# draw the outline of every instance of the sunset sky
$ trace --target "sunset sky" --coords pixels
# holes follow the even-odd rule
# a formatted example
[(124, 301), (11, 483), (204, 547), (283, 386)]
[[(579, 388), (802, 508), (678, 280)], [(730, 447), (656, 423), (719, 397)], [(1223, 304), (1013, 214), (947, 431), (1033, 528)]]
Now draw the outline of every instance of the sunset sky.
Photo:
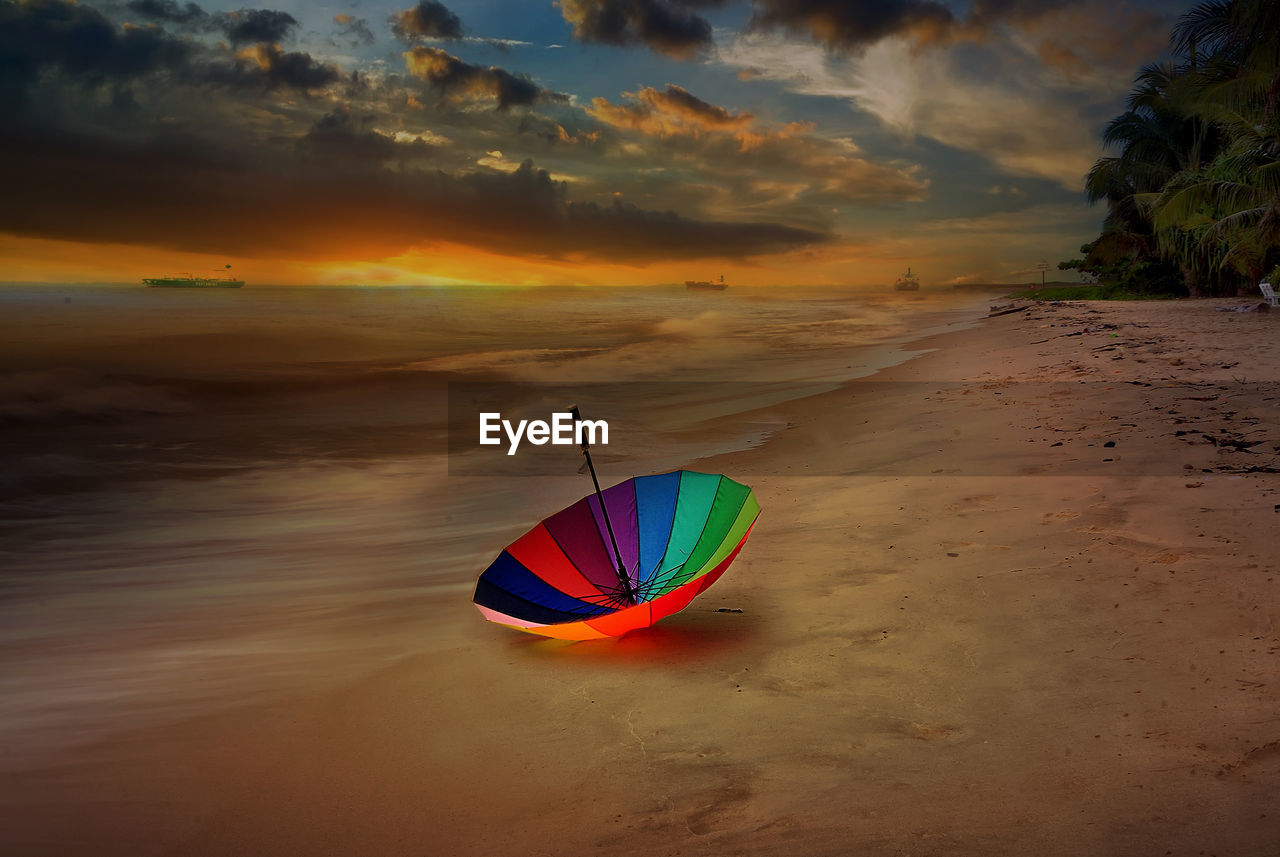
[(1172, 21), (1191, 3), (1048, 0), (889, 0), (616, 0), (392, 2), (272, 2), (268, 8), (168, 0), (0, 0), (0, 281), (117, 281), (231, 265), (249, 283), (663, 284), (720, 275), (741, 284), (884, 284), (911, 264), (926, 286), (969, 280), (1029, 280), (1033, 264), (1071, 257), (1097, 233), (1104, 211), (1086, 206), (1081, 190), (1105, 121), (1120, 111), (1136, 69), (1164, 55)]

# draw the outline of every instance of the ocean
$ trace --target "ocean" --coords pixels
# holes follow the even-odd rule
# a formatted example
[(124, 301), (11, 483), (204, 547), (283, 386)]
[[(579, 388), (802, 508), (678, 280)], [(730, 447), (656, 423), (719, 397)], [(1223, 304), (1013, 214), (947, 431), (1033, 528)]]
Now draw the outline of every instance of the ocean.
[(488, 630), (469, 600), (475, 578), (502, 547), (544, 517), (591, 490), (576, 449), (539, 447), (511, 472), (474, 461), (464, 433), (450, 433), (449, 391), (481, 383), (507, 392), (519, 413), (549, 407), (547, 396), (584, 395), (584, 416), (611, 419), (611, 445), (595, 450), (603, 484), (758, 445), (785, 427), (768, 406), (822, 392), (910, 357), (912, 340), (975, 319), (982, 296), (821, 288), (734, 288), (722, 293), (688, 292), (682, 288), (294, 287), (170, 291), (121, 286), (0, 286), (0, 769), (19, 770), (114, 733), (345, 683), (409, 655), (441, 652)]

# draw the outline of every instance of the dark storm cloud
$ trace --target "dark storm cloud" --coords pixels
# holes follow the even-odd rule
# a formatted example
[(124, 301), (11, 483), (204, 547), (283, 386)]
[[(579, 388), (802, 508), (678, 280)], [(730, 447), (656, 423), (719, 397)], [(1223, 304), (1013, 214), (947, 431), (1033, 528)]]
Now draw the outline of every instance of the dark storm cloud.
[[(234, 46), (263, 42), (276, 43), (283, 41), (299, 23), (291, 14), (282, 11), (266, 9), (243, 9), (231, 12), (210, 14), (193, 2), (180, 3), (175, 0), (133, 0), (123, 7), (128, 11), (152, 21), (174, 25), (179, 29), (222, 32)], [(342, 19), (352, 17), (339, 15)]]
[(299, 23), (292, 15), (282, 11), (259, 9), (243, 9), (235, 12), (228, 13), (220, 18), (223, 29), (230, 42), (234, 45), (258, 43), (278, 43), (284, 40), (292, 29)]
[[(305, 52), (285, 52), (276, 44), (260, 43), (234, 56), (170, 34), (157, 26), (117, 26), (93, 8), (61, 0), (37, 0), (27, 3), (0, 2), (0, 101), (13, 105), (29, 103), (29, 90), (42, 70), (59, 71), (69, 88), (120, 85), (162, 75), (165, 87), (178, 84), (271, 89), (282, 87), (311, 91), (339, 80), (337, 68), (318, 62)], [(132, 98), (117, 92), (124, 104)], [(278, 30), (277, 24), (261, 31)]]
[(658, 213), (615, 201), (611, 208), (591, 204), (568, 204), (569, 223), (573, 231), (589, 244), (607, 247), (608, 255), (615, 258), (694, 258), (717, 257), (733, 259), (745, 256), (779, 253), (830, 240), (831, 236), (821, 232), (771, 223), (699, 221), (682, 217), (671, 211)]
[(53, 68), (77, 77), (87, 83), (96, 83), (109, 79), (135, 78), (162, 69), (177, 67), (187, 61), (192, 49), (189, 45), (157, 28), (147, 27), (118, 28), (96, 10), (60, 0), (35, 0), (27, 3), (0, 2), (0, 91), (24, 87), (43, 68)]
[(463, 34), (461, 22), (458, 16), (437, 0), (422, 0), (417, 5), (392, 15), (390, 19), (396, 36), (410, 43), (424, 39), (460, 39)]
[(447, 97), (476, 96), (497, 99), (498, 110), (514, 106), (526, 106), (541, 102), (566, 101), (567, 96), (542, 88), (526, 75), (517, 75), (495, 66), (480, 66), (469, 64), (439, 48), (417, 46), (404, 53), (406, 65), (411, 74), (430, 83)]
[(967, 18), (957, 18), (948, 5), (938, 0), (752, 0), (755, 9), (750, 26), (755, 29), (780, 29), (807, 36), (833, 49), (857, 51), (890, 36), (910, 36), (920, 43), (943, 42), (962, 37), (976, 37), (999, 24), (1032, 22), (1057, 9), (1072, 5), (1082, 5), (1086, 0), (975, 0), (970, 4)]
[[(944, 42), (962, 37), (975, 37), (1000, 24), (1032, 22), (1052, 10), (1081, 3), (1085, 0), (974, 0), (965, 19), (958, 18), (947, 3), (937, 0), (752, 0), (753, 13), (749, 27), (758, 30), (780, 29), (814, 39), (834, 50), (857, 51), (889, 36), (908, 36), (921, 43)], [(562, 0), (559, 5), (564, 19), (573, 25), (573, 34), (578, 40), (623, 46), (642, 45), (677, 59), (690, 59), (712, 44), (712, 25), (696, 10), (723, 5), (723, 0)]]
[(345, 109), (338, 109), (319, 119), (298, 143), (298, 151), (307, 156), (347, 163), (381, 164), (392, 161), (404, 162), (429, 158), (436, 148), (420, 140), (400, 144), (391, 137), (374, 129), (378, 116), (371, 114), (355, 116)]
[(891, 35), (914, 34), (931, 38), (950, 30), (957, 22), (946, 4), (932, 0), (756, 0), (751, 26), (757, 29), (781, 28), (793, 33), (802, 33), (833, 48), (854, 49), (867, 46)]
[(712, 44), (712, 28), (708, 21), (692, 10), (698, 7), (721, 5), (713, 0), (701, 2), (681, 2), (677, 0), (561, 0), (560, 6), (563, 17), (572, 24), (574, 37), (585, 42), (597, 42), (622, 46), (643, 44), (658, 52), (675, 58), (688, 59)]
[(207, 21), (209, 17), (201, 7), (191, 1), (181, 6), (176, 0), (134, 0), (124, 7), (129, 11), (151, 20), (182, 25), (198, 24)]
[(305, 52), (285, 52), (277, 44), (259, 43), (241, 52), (232, 63), (211, 64), (199, 70), (201, 78), (210, 83), (232, 86), (275, 88), (282, 87), (304, 90), (318, 89), (338, 81), (342, 76), (336, 67), (319, 62)]
[(46, 130), (0, 137), (0, 182), (6, 189), (6, 206), (0, 206), (0, 230), (27, 236), (96, 242), (142, 243), (198, 252), (231, 252), (317, 258), (350, 258), (352, 254), (389, 255), (432, 240), (459, 243), (497, 252), (558, 258), (575, 255), (624, 260), (746, 256), (788, 250), (828, 239), (823, 233), (768, 223), (709, 222), (622, 205), (604, 206), (567, 200), (566, 186), (526, 161), (517, 171), (450, 174), (436, 170), (392, 170), (370, 163), (391, 151), (380, 141), (372, 152), (349, 147), (363, 132), (364, 121), (337, 117), (312, 132), (312, 143), (323, 137), (348, 148), (349, 159), (298, 159), (293, 146), (240, 148), (202, 137), (157, 135), (140, 142)]

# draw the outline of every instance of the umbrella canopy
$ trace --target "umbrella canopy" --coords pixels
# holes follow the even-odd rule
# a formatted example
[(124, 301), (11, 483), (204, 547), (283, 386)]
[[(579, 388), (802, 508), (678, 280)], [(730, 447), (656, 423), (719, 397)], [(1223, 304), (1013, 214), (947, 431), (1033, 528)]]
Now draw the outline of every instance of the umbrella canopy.
[(724, 476), (682, 470), (664, 474), (632, 478), (603, 491), (603, 513), (598, 495), (589, 496), (544, 520), (505, 549), (479, 577), (473, 600), (486, 619), (514, 628), (559, 639), (580, 640), (617, 636), (648, 626), (681, 609), (722, 574), (740, 551), (760, 510), (750, 488)]

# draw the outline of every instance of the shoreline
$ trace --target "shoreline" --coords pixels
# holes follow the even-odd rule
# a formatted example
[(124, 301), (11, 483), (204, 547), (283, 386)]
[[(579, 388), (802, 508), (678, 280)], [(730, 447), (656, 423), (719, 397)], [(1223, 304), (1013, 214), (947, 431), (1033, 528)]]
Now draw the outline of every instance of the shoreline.
[[(1268, 454), (1201, 439), (1260, 436), (1280, 447), (1267, 401), (1280, 369), (1275, 326), (1265, 314), (1214, 314), (1208, 302), (1041, 306), (910, 343), (912, 349), (937, 348), (870, 376), (875, 384), (957, 384), (943, 393), (864, 400), (857, 384), (772, 408), (794, 425), (758, 448), (699, 461), (697, 467), (730, 473), (754, 457), (782, 475), (751, 478), (764, 513), (733, 569), (682, 613), (619, 641), (564, 646), (486, 626), (477, 615), (466, 641), (445, 651), (411, 657), (336, 692), (216, 714), (99, 744), (56, 767), (4, 777), (19, 854), (184, 853), (570, 854), (602, 847), (617, 853), (992, 854), (1271, 853), (1280, 841), (1280, 815), (1269, 810), (1280, 776), (1280, 730), (1273, 718), (1280, 645), (1273, 543), (1278, 477), (1218, 469)], [(1143, 406), (1121, 416), (1105, 397), (1052, 396), (1038, 384), (1128, 384)], [(1051, 476), (1052, 454), (1072, 444), (1100, 459), (1086, 474)], [(920, 472), (837, 475), (865, 460), (911, 457)], [(1009, 475), (931, 473), (934, 462), (998, 462)], [(1138, 475), (1107, 475), (1101, 450), (1136, 467)], [(1234, 383), (1231, 398), (1179, 387)], [(818, 456), (832, 475), (798, 476)], [(849, 425), (867, 425), (851, 443)]]
[[(547, 514), (582, 495), (576, 452), (551, 466), (565, 477), (520, 482), (517, 491), (496, 492), (493, 479), (446, 480), (444, 455), (404, 457), (423, 437), (420, 413), (432, 409), (407, 387), (368, 380), (356, 402), (378, 445), (375, 457), (357, 455), (361, 439), (336, 434), (332, 407), (317, 411), (325, 430), (318, 430), (309, 400), (351, 388), (351, 370), (321, 375), (306, 365), (292, 371), (304, 381), (296, 394), (274, 366), (263, 380), (244, 370), (204, 364), (185, 355), (215, 378), (164, 393), (157, 404), (178, 413), (136, 422), (101, 406), (157, 403), (116, 378), (51, 369), (36, 383), (10, 383), (9, 392), (37, 394), (66, 375), (76, 382), (48, 406), (71, 409), (83, 392), (103, 421), (72, 418), (65, 433), (51, 414), (6, 436), (17, 459), (6, 475), (11, 497), (2, 527), (16, 556), (8, 572), (17, 587), (5, 610), (10, 655), (3, 668), (11, 695), (0, 706), (0, 742), (13, 748), (0, 759), (0, 769), (19, 770), (63, 757), (103, 736), (278, 699), (308, 696), (350, 683), (397, 656), (443, 649), (468, 638), (475, 611), (455, 609), (495, 552), (522, 531), (532, 510)], [(843, 376), (908, 359), (913, 338), (957, 321), (957, 301), (925, 301), (901, 320), (823, 301), (816, 315), (834, 310), (836, 327), (872, 340), (811, 359), (774, 343), (783, 365), (809, 381), (772, 382), (783, 404), (811, 389), (834, 389)], [(726, 414), (720, 432), (703, 424), (623, 446), (621, 460), (598, 459), (612, 475), (681, 466), (692, 456), (753, 447), (773, 429), (743, 421), (732, 400), (713, 405)], [(222, 387), (267, 387), (286, 404), (245, 406)], [(208, 386), (219, 391), (214, 412), (231, 402), (232, 418), (216, 421), (206, 400), (189, 400)], [(369, 419), (370, 410), (404, 409), (403, 400), (416, 402), (401, 419)], [(217, 315), (169, 331), (178, 335), (222, 325)], [(105, 313), (89, 339), (102, 338), (114, 325)], [(282, 421), (318, 434), (308, 438), (272, 425)], [(105, 456), (99, 469), (76, 464), (88, 454)], [(677, 314), (658, 327), (688, 328)], [(727, 381), (725, 393), (741, 396), (740, 382)], [(23, 475), (44, 494), (23, 492)], [(251, 667), (239, 678), (237, 651)], [(142, 450), (119, 462), (120, 447)], [(19, 397), (12, 412), (21, 417), (27, 404)]]

